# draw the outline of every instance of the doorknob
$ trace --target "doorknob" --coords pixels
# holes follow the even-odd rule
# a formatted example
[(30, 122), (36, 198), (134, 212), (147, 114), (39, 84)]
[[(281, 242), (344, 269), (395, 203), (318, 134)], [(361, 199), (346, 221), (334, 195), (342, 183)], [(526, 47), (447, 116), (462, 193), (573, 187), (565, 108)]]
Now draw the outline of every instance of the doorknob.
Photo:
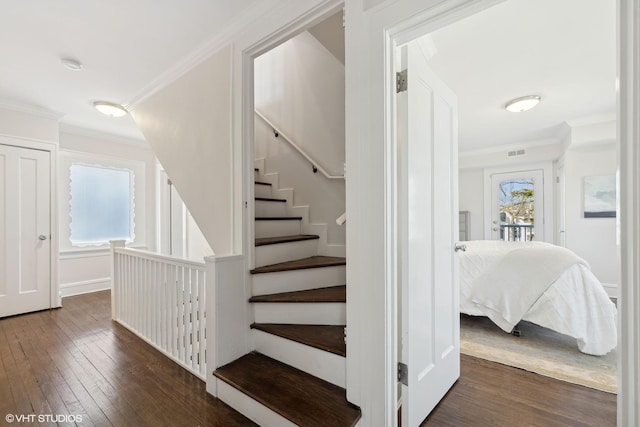
[(454, 247), (454, 251), (456, 252), (461, 251), (465, 252), (466, 250), (466, 245), (458, 243), (456, 243)]
[(41, 234), (41, 235), (38, 236), (38, 239), (42, 241), (46, 240), (47, 238), (46, 236)]

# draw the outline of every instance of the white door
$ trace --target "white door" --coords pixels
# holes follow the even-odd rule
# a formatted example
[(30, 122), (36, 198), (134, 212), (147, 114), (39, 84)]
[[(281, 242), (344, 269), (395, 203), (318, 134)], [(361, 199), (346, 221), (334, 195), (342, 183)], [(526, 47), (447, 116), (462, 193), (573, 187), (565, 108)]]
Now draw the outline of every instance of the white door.
[(416, 426), (420, 424), (456, 381), (460, 371), (459, 348), (459, 304), (458, 261), (454, 251), (454, 245), (458, 238), (457, 139), (457, 98), (429, 68), (417, 42), (413, 42), (401, 49), (402, 69), (407, 69), (408, 89), (397, 95), (399, 160), (398, 175), (398, 188), (399, 284), (401, 296), (401, 326), (402, 336), (400, 361), (407, 366), (407, 385), (402, 385), (402, 426)]
[(40, 310), (50, 308), (51, 281), (50, 276), (50, 233), (50, 153), (45, 151), (0, 145), (0, 317)]
[(518, 241), (544, 241), (544, 199), (543, 170), (538, 169), (503, 173), (495, 173), (491, 175), (491, 195), (492, 199), (491, 216), (491, 222), (489, 226), (490, 240)]

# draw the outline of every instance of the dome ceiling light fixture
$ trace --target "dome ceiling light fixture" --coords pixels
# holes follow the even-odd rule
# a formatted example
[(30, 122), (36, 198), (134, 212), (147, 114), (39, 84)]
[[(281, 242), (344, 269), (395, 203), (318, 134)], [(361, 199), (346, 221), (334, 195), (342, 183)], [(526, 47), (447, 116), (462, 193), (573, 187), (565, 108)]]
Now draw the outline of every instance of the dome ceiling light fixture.
[(128, 112), (126, 108), (119, 104), (114, 103), (105, 101), (95, 101), (93, 104), (96, 109), (103, 114), (107, 115), (107, 116), (116, 118), (118, 117), (122, 117), (128, 114)]
[(505, 109), (511, 112), (522, 112), (527, 111), (533, 108), (538, 105), (541, 100), (541, 96), (537, 95), (529, 95), (514, 99), (510, 101), (505, 104)]

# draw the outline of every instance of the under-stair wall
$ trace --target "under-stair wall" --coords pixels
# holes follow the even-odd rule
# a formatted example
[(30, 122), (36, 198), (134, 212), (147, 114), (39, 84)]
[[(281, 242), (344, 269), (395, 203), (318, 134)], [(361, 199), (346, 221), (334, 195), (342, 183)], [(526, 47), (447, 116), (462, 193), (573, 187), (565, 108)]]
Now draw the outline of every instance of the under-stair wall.
[(215, 254), (233, 254), (233, 232), (236, 221), (241, 221), (241, 215), (234, 216), (233, 169), (231, 123), (231, 73), (232, 49), (228, 47), (219, 51), (169, 85), (137, 104), (133, 112), (134, 119), (179, 193)]

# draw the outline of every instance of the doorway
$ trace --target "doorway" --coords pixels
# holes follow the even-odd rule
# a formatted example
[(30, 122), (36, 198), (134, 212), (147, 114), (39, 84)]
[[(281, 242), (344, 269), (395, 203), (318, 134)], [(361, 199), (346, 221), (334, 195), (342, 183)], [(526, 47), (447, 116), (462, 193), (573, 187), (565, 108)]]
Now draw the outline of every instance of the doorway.
[[(419, 24), (416, 24), (417, 18), (411, 20), (410, 29), (406, 29), (406, 33), (400, 33), (400, 35), (392, 31), (391, 41), (405, 41), (405, 38), (412, 38), (418, 31), (416, 28), (420, 26), (427, 27), (431, 24), (437, 27), (439, 24), (435, 24), (427, 18)], [(531, 236), (536, 236), (537, 238), (535, 231), (532, 230), (531, 234), (527, 234), (524, 230), (522, 234), (525, 238), (530, 237), (526, 240), (531, 240)], [(523, 188), (514, 188), (519, 185), (527, 184), (523, 182), (519, 183), (515, 181), (513, 190), (522, 192)], [(528, 185), (535, 187), (534, 179), (524, 177), (524, 181), (529, 181)], [(535, 198), (534, 200), (525, 201), (522, 203), (532, 205), (535, 209)], [(528, 228), (534, 229), (535, 225), (534, 221), (530, 221), (532, 224), (524, 224), (531, 227)], [(449, 19), (443, 19), (442, 21), (452, 22), (450, 16)], [(502, 228), (497, 226), (498, 230), (490, 230), (500, 233), (500, 228)], [(548, 217), (550, 223), (553, 219), (553, 215)], [(543, 236), (543, 232), (538, 232), (538, 236)], [(549, 233), (548, 238), (552, 239), (551, 234), (553, 233)], [(487, 2), (487, 5), (491, 7), (490, 2)], [(540, 208), (542, 213), (544, 210), (544, 208)], [(493, 225), (499, 225), (499, 219), (497, 219), (498, 224)], [(445, 23), (438, 23), (443, 25)], [(535, 210), (534, 208), (529, 210)], [(393, 58), (392, 54), (390, 57)], [(392, 106), (390, 109), (393, 110)], [(541, 198), (542, 203), (543, 198)], [(494, 204), (497, 206), (497, 203)], [(395, 61), (391, 61), (392, 63)], [(496, 209), (496, 211), (500, 211)]]

